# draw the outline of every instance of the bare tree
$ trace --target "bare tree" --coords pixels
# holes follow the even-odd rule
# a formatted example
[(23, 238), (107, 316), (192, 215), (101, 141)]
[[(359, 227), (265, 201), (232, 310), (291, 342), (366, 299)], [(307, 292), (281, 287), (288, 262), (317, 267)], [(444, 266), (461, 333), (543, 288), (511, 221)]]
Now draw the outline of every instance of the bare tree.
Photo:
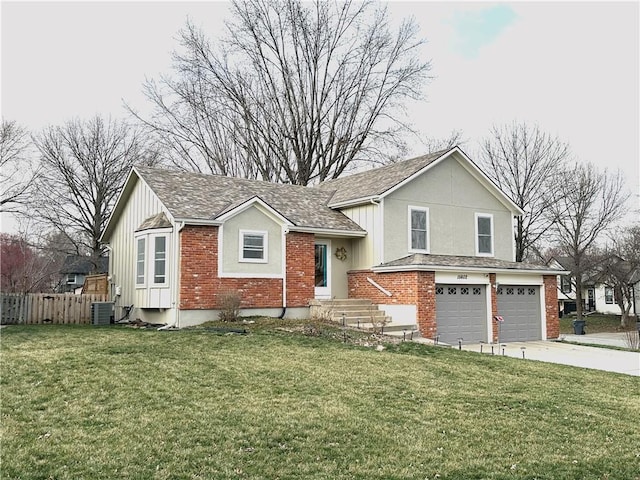
[(551, 193), (564, 167), (565, 162), (569, 154), (569, 148), (567, 144), (535, 127), (531, 127), (524, 123), (514, 123), (506, 126), (494, 126), (487, 137), (482, 141), (480, 160), (488, 176), (526, 213), (522, 217), (517, 217), (515, 227), (516, 261), (521, 262), (526, 259), (532, 248), (550, 228), (553, 219), (545, 214), (552, 197)]
[(577, 164), (563, 174), (562, 182), (558, 182), (554, 194), (547, 211), (553, 224), (553, 230), (557, 244), (565, 255), (571, 259), (573, 265), (572, 272), (576, 286), (576, 308), (577, 320), (581, 320), (584, 305), (582, 291), (583, 275), (587, 273), (590, 266), (587, 260), (587, 253), (604, 233), (625, 213), (625, 204), (629, 195), (623, 191), (623, 180), (621, 174), (599, 173), (592, 164)]
[(176, 79), (162, 78), (159, 83), (147, 82), (144, 91), (156, 109), (151, 119), (137, 117), (156, 129), (174, 153), (174, 160), (181, 168), (305, 185), (314, 182), (337, 177), (353, 162), (371, 160), (397, 142), (405, 128), (401, 117), (405, 100), (419, 98), (431, 64), (419, 59), (420, 40), (416, 23), (404, 20), (394, 32), (387, 11), (374, 2), (316, 0), (312, 4), (296, 0), (240, 0), (232, 2), (226, 37), (214, 48), (202, 32), (189, 23), (181, 34), (183, 52), (175, 56)]
[(28, 131), (15, 122), (3, 119), (0, 128), (0, 212), (17, 212), (23, 205), (29, 201), (34, 181), (39, 173), (33, 167), (31, 152), (32, 143)]
[(606, 261), (602, 263), (603, 280), (614, 289), (614, 299), (621, 311), (621, 327), (628, 327), (630, 312), (634, 302), (634, 294), (631, 281), (640, 273), (640, 226), (632, 226), (618, 231), (610, 237), (611, 244), (606, 252)]
[(120, 189), (134, 162), (153, 163), (155, 152), (149, 157), (144, 143), (145, 137), (141, 132), (124, 123), (97, 116), (88, 121), (72, 120), (61, 126), (45, 128), (35, 139), (35, 143), (41, 154), (41, 166), (43, 173), (37, 180), (38, 197), (34, 203), (34, 213), (54, 232), (59, 232), (74, 242), (77, 252), (91, 255), (97, 268), (97, 259), (103, 251), (99, 239), (111, 212)]
[(0, 290), (4, 292), (17, 293), (47, 292), (52, 291), (54, 277), (57, 272), (56, 266), (51, 259), (42, 254), (21, 235), (12, 235), (0, 233)]

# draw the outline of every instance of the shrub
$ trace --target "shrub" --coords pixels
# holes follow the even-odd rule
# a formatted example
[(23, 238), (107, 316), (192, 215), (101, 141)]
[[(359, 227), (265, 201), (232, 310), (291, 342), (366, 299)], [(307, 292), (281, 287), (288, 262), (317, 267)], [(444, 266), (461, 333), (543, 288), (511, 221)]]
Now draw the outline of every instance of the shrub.
[(228, 291), (230, 292), (225, 292), (219, 295), (219, 305), (220, 307), (219, 320), (225, 322), (235, 322), (239, 319), (241, 299), (240, 293), (236, 291)]

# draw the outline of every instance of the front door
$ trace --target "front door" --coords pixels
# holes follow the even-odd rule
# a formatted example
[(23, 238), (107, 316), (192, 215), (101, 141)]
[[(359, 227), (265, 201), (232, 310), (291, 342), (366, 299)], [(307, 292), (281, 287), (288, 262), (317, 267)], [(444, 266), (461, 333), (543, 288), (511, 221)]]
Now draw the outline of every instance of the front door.
[(589, 287), (588, 292), (587, 311), (592, 312), (590, 311), (595, 311), (596, 306), (595, 303), (595, 292), (594, 288), (590, 288)]
[(329, 254), (330, 250), (330, 245), (329, 241), (317, 241), (315, 245), (315, 297), (328, 299), (331, 298), (330, 279), (330, 258)]

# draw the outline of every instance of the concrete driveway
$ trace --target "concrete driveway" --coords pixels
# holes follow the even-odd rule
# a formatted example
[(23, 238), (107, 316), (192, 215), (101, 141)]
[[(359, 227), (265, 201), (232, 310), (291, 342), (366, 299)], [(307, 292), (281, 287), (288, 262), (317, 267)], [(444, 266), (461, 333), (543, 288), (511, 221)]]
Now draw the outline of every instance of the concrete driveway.
[[(613, 372), (636, 376), (640, 376), (640, 352), (621, 351), (607, 348), (578, 345), (553, 341), (533, 341), (529, 342), (512, 342), (501, 345), (493, 345), (494, 354), (520, 358), (524, 356), (525, 360), (533, 360), (575, 366), (579, 367)], [(480, 352), (482, 346), (482, 353), (490, 355), (492, 350), (491, 345), (470, 344), (461, 346), (463, 350)], [(598, 344), (595, 340), (586, 335), (580, 336), (577, 341), (570, 337), (571, 341)]]

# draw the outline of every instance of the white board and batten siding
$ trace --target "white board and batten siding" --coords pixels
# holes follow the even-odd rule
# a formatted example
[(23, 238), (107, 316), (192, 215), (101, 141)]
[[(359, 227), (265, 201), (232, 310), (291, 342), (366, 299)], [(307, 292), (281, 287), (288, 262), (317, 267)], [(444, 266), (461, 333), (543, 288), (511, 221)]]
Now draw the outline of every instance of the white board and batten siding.
[(341, 212), (355, 222), (368, 233), (365, 237), (358, 239), (354, 239), (352, 243), (352, 261), (351, 268), (356, 269), (368, 269), (381, 263), (383, 247), (383, 231), (382, 214), (383, 204), (370, 203), (354, 207), (341, 209)]
[(136, 254), (135, 231), (147, 218), (162, 212), (170, 218), (169, 213), (157, 197), (145, 183), (138, 179), (131, 188), (129, 201), (125, 203), (109, 241), (109, 246), (111, 250), (109, 273), (111, 277), (112, 295), (117, 307), (121, 307), (133, 305), (136, 309), (152, 305), (162, 304), (165, 308), (170, 306), (170, 293), (175, 282), (176, 275), (174, 257), (177, 246), (175, 229), (167, 236), (167, 261), (166, 265), (168, 280), (168, 286), (162, 289), (150, 288), (136, 288), (135, 278), (136, 272)]

